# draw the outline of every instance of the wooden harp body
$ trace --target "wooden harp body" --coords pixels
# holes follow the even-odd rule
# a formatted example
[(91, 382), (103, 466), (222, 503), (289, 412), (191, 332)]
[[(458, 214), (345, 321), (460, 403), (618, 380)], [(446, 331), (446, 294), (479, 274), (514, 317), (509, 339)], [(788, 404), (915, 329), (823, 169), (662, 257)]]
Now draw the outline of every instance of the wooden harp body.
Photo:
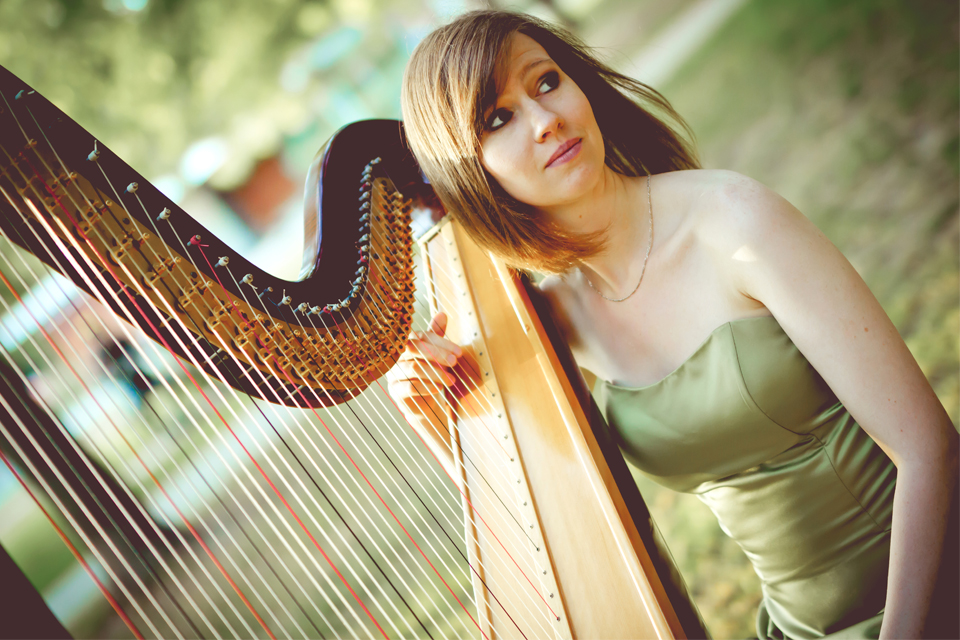
[[(410, 200), (429, 196), (396, 121), (357, 122), (338, 133), (318, 156), (307, 183), (305, 264), (299, 281), (282, 280), (259, 270), (187, 215), (86, 132), (0, 67), (0, 229), (8, 246), (19, 245), (101, 304), (77, 312), (78, 336), (91, 337), (91, 314), (114, 313), (163, 347), (175, 363), (167, 380), (132, 357), (144, 352), (125, 328), (115, 345), (137, 373), (130, 380), (148, 387), (138, 407), (149, 430), (161, 425), (178, 448), (180, 475), (200, 477), (196, 512), (171, 497), (182, 481), (144, 462), (153, 434), (131, 454), (144, 468), (137, 472), (81, 436), (35, 385), (37, 355), (55, 354), (76, 369), (56, 322), (36, 317), (28, 349), (9, 336), (0, 366), (0, 453), (13, 473), (47, 496), (73, 531), (63, 534), (85, 566), (93, 553), (112, 579), (92, 577), (136, 637), (259, 636), (439, 637), (468, 634), (484, 638), (702, 638), (706, 633), (656, 532), (622, 458), (607, 435), (568, 351), (528, 286), (474, 245), (450, 219), (444, 220), (414, 245), (410, 233)], [(463, 378), (449, 398), (446, 441), (456, 466), (446, 474), (390, 403), (378, 379), (395, 363), (410, 330), (439, 308), (450, 314), (449, 336), (466, 348)], [(152, 401), (162, 387), (185, 412), (192, 401), (201, 417), (162, 419)], [(6, 282), (5, 318), (31, 306), (22, 299), (30, 285)], [(214, 432), (205, 451), (226, 467), (197, 462), (196, 434)], [(63, 390), (87, 389), (91, 380), (75, 370)], [(426, 307), (415, 315), (414, 264), (422, 269), (417, 285)], [(313, 459), (320, 437), (329, 437), (330, 458)], [(133, 440), (127, 426), (110, 418), (118, 441)], [(240, 434), (251, 423), (262, 428), (263, 437)], [(103, 356), (86, 356), (112, 378)], [(226, 504), (241, 488), (250, 499)], [(4, 262), (5, 279), (18, 267)]]
[[(489, 557), (484, 574), (474, 576), (478, 607), (489, 637), (521, 638), (523, 628), (540, 628), (534, 620), (546, 611), (552, 633), (564, 638), (669, 638), (706, 637), (706, 632), (668, 556), (620, 453), (608, 435), (576, 365), (533, 286), (476, 245), (453, 220), (446, 220), (420, 241), (432, 308), (448, 312), (447, 337), (465, 346), (477, 384), (449, 399), (460, 408), (450, 416), (451, 446), (464, 496), (468, 548), (475, 559)], [(502, 607), (495, 593), (505, 580), (526, 580), (513, 558), (526, 557), (540, 588), (527, 606)], [(513, 503), (505, 508), (484, 471), (501, 476), (499, 485), (512, 488)], [(519, 524), (526, 536), (509, 535)]]

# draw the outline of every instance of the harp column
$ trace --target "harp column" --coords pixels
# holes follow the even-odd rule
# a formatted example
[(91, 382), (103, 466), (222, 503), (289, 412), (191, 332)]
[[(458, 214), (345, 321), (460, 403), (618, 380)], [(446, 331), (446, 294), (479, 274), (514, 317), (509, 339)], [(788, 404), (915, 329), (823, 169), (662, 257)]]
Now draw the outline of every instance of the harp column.
[(443, 310), (450, 316), (446, 336), (463, 347), (465, 354), (460, 374), (470, 380), (456, 387), (451, 431), (465, 499), (468, 549), (474, 569), (475, 594), (487, 637), (542, 637), (545, 627), (559, 638), (671, 638), (686, 637), (597, 444), (588, 421), (566, 377), (522, 284), (466, 236), (456, 223), (448, 219), (420, 241), (432, 310)]

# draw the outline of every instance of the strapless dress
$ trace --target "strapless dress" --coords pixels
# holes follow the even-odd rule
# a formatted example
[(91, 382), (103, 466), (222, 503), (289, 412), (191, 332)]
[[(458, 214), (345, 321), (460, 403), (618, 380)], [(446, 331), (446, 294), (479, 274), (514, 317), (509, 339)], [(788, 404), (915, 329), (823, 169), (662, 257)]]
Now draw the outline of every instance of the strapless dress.
[(741, 546), (761, 580), (763, 598), (757, 616), (758, 638), (878, 637), (885, 597), (896, 467), (876, 443), (863, 431), (772, 316), (735, 320), (718, 327), (682, 365), (656, 384), (632, 389), (599, 381), (594, 396), (627, 460), (656, 482), (676, 491), (693, 493), (715, 513), (723, 530)]

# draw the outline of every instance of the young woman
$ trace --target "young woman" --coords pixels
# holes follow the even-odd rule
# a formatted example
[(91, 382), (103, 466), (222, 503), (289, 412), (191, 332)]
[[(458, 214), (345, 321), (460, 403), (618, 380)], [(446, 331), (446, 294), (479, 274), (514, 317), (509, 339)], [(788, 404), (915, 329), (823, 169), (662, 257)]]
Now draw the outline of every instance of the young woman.
[[(514, 265), (550, 274), (541, 285), (580, 365), (596, 377), (595, 395), (628, 460), (673, 490), (696, 492), (748, 554), (764, 586), (756, 630), (760, 638), (816, 638), (867, 620), (882, 621), (880, 637), (919, 638), (943, 588), (935, 585), (944, 550), (958, 544), (945, 538), (957, 478), (958, 434), (891, 321), (853, 268), (823, 234), (784, 199), (757, 182), (731, 171), (701, 170), (688, 144), (648, 109), (654, 109), (683, 127), (682, 120), (657, 92), (600, 64), (570, 35), (527, 16), (501, 12), (471, 12), (430, 34), (413, 53), (404, 81), (402, 107), (410, 145), (441, 201), (478, 243)], [(449, 369), (461, 350), (442, 336), (446, 320), (441, 314), (428, 332), (414, 336), (391, 378), (391, 391), (428, 430), (434, 413), (430, 391), (454, 381)]]

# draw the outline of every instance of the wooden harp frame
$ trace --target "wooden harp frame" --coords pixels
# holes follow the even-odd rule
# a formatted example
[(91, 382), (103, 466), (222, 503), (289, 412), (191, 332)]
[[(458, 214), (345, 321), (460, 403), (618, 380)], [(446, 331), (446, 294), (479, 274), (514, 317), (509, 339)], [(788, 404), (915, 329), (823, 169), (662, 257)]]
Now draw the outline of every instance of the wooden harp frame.
[[(478, 247), (452, 219), (447, 218), (420, 240), (432, 311), (443, 310), (449, 315), (446, 336), (466, 348), (467, 357), (476, 363), (478, 385), (452, 401), (461, 409), (450, 417), (451, 448), (464, 492), (465, 512), (478, 511), (495, 499), (479, 471), (481, 466), (501, 468), (516, 485), (517, 512), (531, 539), (514, 543), (511, 551), (522, 554), (524, 545), (535, 559), (538, 575), (554, 616), (555, 634), (563, 638), (684, 638), (709, 637), (626, 466), (545, 303), (530, 282)], [(512, 543), (498, 528), (513, 526), (505, 520), (487, 521), (466, 517), (467, 543), (472, 558), (498, 565), (499, 574), (523, 581), (501, 548)], [(516, 621), (502, 614), (493, 594), (496, 577), (475, 575), (474, 582), (481, 617), (487, 637), (521, 637)], [(502, 449), (486, 445), (485, 430), (502, 440)]]
[[(446, 218), (419, 241), (431, 308), (449, 312), (448, 336), (465, 347), (476, 375), (471, 387), (450, 400), (449, 446), (456, 462), (455, 481), (463, 498), (466, 551), (471, 560), (480, 634), (486, 638), (535, 637), (522, 631), (547, 610), (551, 635), (561, 638), (706, 638), (706, 631), (656, 530), (631, 476), (545, 306), (532, 285), (476, 246), (452, 219)], [(436, 206), (407, 147), (400, 122), (371, 121), (352, 124), (336, 134), (311, 167), (305, 204), (307, 244), (300, 281), (273, 279), (240, 258), (233, 258), (237, 273), (256, 272), (252, 279), (277, 297), (285, 286), (298, 301), (277, 301), (277, 320), (290, 321), (287, 305), (320, 315), (331, 306), (351, 317), (355, 330), (371, 324), (359, 298), (375, 278), (354, 280), (353, 256), (335, 256), (336, 243), (321, 245), (330, 219), (354, 228), (348, 246), (364, 242), (363, 193), (358, 207), (354, 173), (377, 162), (377, 185), (388, 193)], [(281, 377), (261, 388), (245, 384), (243, 375), (234, 375), (236, 388), (273, 403), (310, 408), (348, 401), (384, 372), (398, 357), (396, 328), (406, 326), (402, 309), (387, 332), (382, 362), (366, 366), (355, 385), (324, 378), (314, 350), (339, 337), (329, 329), (297, 341), (296, 354), (285, 354), (285, 367), (314, 367), (300, 388)], [(38, 137), (56, 127), (67, 131), (68, 166), (96, 159), (130, 195), (136, 193), (147, 217), (173, 207), (162, 195), (83, 130), (1, 67), (0, 91), (19, 86), (46, 120), (37, 124)], [(216, 354), (216, 342), (192, 343), (168, 320), (184, 309), (183, 295), (210, 296), (209, 306), (222, 309), (221, 317), (203, 317), (198, 324), (224, 323), (232, 312), (224, 301), (244, 298), (246, 279), (214, 283), (216, 267), (197, 261), (196, 291), (181, 290), (155, 307), (168, 303), (169, 317), (146, 315), (138, 324), (158, 342), (194, 345), (170, 350), (205, 367)], [(172, 262), (154, 266), (153, 283), (90, 284), (80, 269), (64, 273), (85, 289), (109, 299), (134, 284), (156, 284), (175, 268)], [(115, 236), (121, 243), (100, 248), (116, 266), (124, 260), (124, 238), (139, 246), (149, 240), (150, 217), (134, 220), (135, 232), (120, 227)], [(479, 466), (500, 468), (513, 486), (515, 502), (498, 514), (488, 485)], [(508, 581), (528, 581), (539, 603), (509, 612), (494, 595)], [(230, 249), (182, 211), (177, 211), (182, 236), (202, 236), (214, 257), (234, 254)], [(78, 234), (101, 218), (123, 216), (113, 202), (101, 201), (78, 224)], [(233, 322), (228, 337), (237, 353), (251, 347), (241, 323)], [(45, 178), (65, 194), (76, 186), (67, 173)], [(513, 558), (525, 555), (538, 570), (535, 576), (520, 574)], [(117, 190), (90, 173), (90, 192), (110, 193)], [(407, 281), (400, 279), (400, 307), (413, 300)], [(26, 241), (23, 247), (51, 263), (57, 258)], [(524, 537), (504, 535), (505, 529), (523, 523)], [(310, 386), (326, 389), (326, 400), (306, 394)], [(478, 435), (485, 432), (502, 440), (495, 449)], [(156, 232), (162, 245), (176, 247), (174, 240)], [(6, 231), (25, 223), (0, 220)], [(387, 229), (384, 234), (408, 245), (401, 235)], [(282, 326), (274, 335), (292, 343)], [(0, 131), (0, 136), (16, 137), (20, 132)], [(370, 254), (385, 247), (370, 245)], [(402, 255), (393, 260), (409, 266)]]

